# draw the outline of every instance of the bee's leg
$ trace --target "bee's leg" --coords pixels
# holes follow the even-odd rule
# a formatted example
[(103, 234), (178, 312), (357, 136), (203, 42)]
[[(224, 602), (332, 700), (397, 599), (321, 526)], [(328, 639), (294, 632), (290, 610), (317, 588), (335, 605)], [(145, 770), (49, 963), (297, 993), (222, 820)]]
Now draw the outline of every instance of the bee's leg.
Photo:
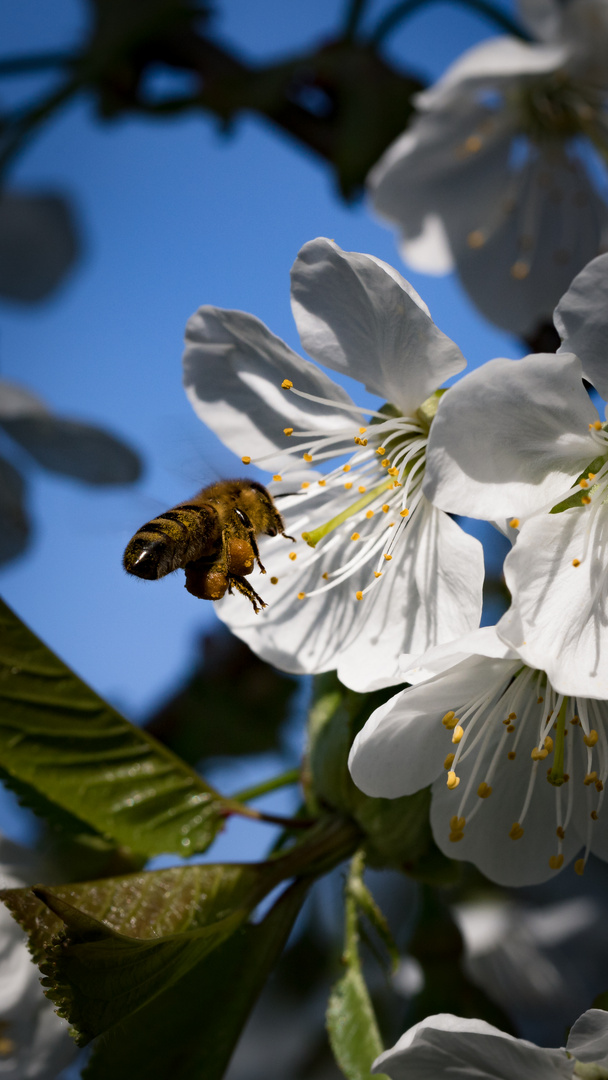
[(255, 591), (245, 578), (238, 576), (230, 576), (229, 581), (229, 592), (232, 592), (232, 585), (239, 592), (246, 596), (252, 604), (255, 614), (258, 614), (260, 610), (268, 606)]
[(281, 536), (282, 536), (287, 539), (293, 541), (294, 543), (297, 542), (296, 539), (283, 531), (281, 531)]
[(239, 508), (236, 508), (235, 513), (240, 523), (245, 529), (247, 533), (248, 539), (253, 551), (255, 559), (262, 574), (266, 574), (266, 570), (261, 561), (254, 528), (247, 514)]

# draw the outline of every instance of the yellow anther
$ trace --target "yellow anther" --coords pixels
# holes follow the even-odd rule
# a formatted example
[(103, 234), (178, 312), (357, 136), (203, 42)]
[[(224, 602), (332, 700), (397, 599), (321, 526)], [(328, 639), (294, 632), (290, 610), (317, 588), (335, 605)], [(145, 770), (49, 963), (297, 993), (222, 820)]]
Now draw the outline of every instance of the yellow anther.
[(589, 748), (595, 746), (599, 739), (598, 733), (595, 729), (591, 729), (589, 733), (584, 735), (583, 739), (585, 743)]
[(592, 501), (590, 496), (586, 495), (582, 496), (581, 501), (583, 505), (589, 505)]
[(539, 704), (543, 703), (544, 699), (541, 695), (537, 699), (537, 704)]
[(602, 425), (601, 421), (597, 420), (594, 422), (589, 424), (589, 428), (592, 429), (598, 430), (598, 431), (602, 429)]
[(354, 532), (351, 536), (351, 540), (354, 541), (358, 541), (360, 538), (360, 534), (356, 532)]
[(582, 488), (588, 488), (588, 480), (584, 478), (579, 481), (579, 486)]
[(547, 735), (544, 741), (544, 747), (550, 754), (553, 750), (553, 739)]
[(507, 733), (511, 733), (515, 731), (515, 725), (511, 724), (508, 724), (506, 729), (507, 731)]
[(480, 798), (484, 799), (490, 796), (492, 792), (492, 787), (485, 782), (483, 782), (478, 786), (477, 793)]
[(409, 509), (405, 508), (400, 511), (400, 515), (401, 517), (405, 517), (409, 515)]
[(523, 260), (517, 260), (512, 266), (510, 272), (512, 277), (516, 280), (524, 280), (529, 275), (530, 267), (528, 263)]
[(359, 434), (362, 435), (366, 432), (367, 429), (364, 427), (360, 427), (359, 430)]
[(273, 575), (270, 579), (271, 584), (275, 585), (278, 584), (279, 580), (278, 577), (274, 576)]
[(386, 453), (386, 449), (384, 447), (381, 447), (377, 448), (376, 453), (382, 456)]
[(463, 146), (468, 153), (476, 153), (482, 148), (482, 138), (477, 134), (470, 135), (465, 141)]
[(290, 389), (294, 386), (292, 381), (288, 379), (284, 379), (281, 384), (281, 388), (284, 389)]
[(595, 785), (596, 791), (600, 792), (603, 791), (603, 786), (604, 788), (603, 782), (599, 779), (595, 781)]
[(518, 822), (514, 822), (509, 832), (509, 835), (512, 840), (518, 840), (523, 836), (524, 832), (523, 828)]
[(387, 561), (391, 561), (392, 557), (391, 555), (385, 553), (384, 556), (385, 560)]
[(538, 747), (534, 747), (531, 752), (531, 757), (533, 761), (544, 760), (548, 756), (548, 752), (545, 748), (539, 749)]
[(289, 559), (293, 561), (295, 561), (297, 558), (297, 554), (294, 552), (290, 552), (289, 555)]
[(454, 728), (452, 736), (452, 744), (458, 744), (462, 740), (464, 733), (464, 729), (459, 725)]
[(374, 515), (374, 511), (372, 510), (368, 510), (366, 513), (366, 517), (367, 519), (371, 519)]
[(508, 716), (507, 720), (508, 719), (510, 721), (517, 719), (517, 715), (515, 712), (511, 712)]
[(251, 457), (247, 455), (243, 456), (242, 457), (242, 463), (247, 465), (251, 463)]
[(361, 591), (357, 591), (355, 595), (357, 600), (359, 601), (362, 600), (363, 596), (363, 592)]
[(387, 469), (390, 465), (390, 460), (388, 459), (383, 459), (381, 462), (381, 466)]
[(282, 480), (282, 476), (279, 474), (275, 474), (272, 479), (277, 482)]
[(363, 494), (364, 493), (365, 493), (367, 489), (365, 485), (359, 485), (358, 488), (359, 493)]
[(510, 527), (515, 529), (519, 527), (520, 522), (518, 518), (513, 518), (509, 523)]
[(584, 872), (585, 868), (585, 858), (581, 858), (576, 860), (574, 864), (574, 870), (577, 875), (582, 876)]
[(389, 504), (383, 504), (381, 510), (382, 508), (382, 512), (387, 513), (389, 512), (390, 508)]
[(442, 723), (448, 730), (452, 730), (456, 727), (459, 722), (453, 710), (451, 710), (446, 713), (442, 719)]
[(351, 482), (345, 482), (344, 485), (345, 490), (349, 490), (352, 489), (353, 485), (353, 483)]
[(450, 829), (455, 832), (463, 830), (466, 824), (466, 819), (457, 815), (453, 815), (450, 819)]
[(312, 455), (308, 453), (304, 453), (303, 456), (303, 460), (309, 463), (313, 461), (313, 459)]
[(508, 726), (510, 722), (508, 718), (507, 718), (502, 721), (503, 725)]
[(512, 751), (508, 752), (507, 756), (510, 761), (515, 760), (516, 756), (516, 752), (515, 751)]
[(565, 831), (563, 827), (559, 825), (556, 829), (556, 835), (557, 835), (559, 839), (564, 840), (565, 838)]
[(304, 592), (300, 592), (297, 594), (297, 598), (300, 600), (304, 599), (306, 595), (306, 593)]
[(464, 838), (464, 831), (450, 831), (448, 838), (450, 842), (458, 842)]
[(564, 860), (563, 854), (556, 855), (550, 856), (549, 860), (549, 864), (550, 868), (554, 870), (558, 870), (562, 867)]
[(470, 248), (475, 249), (479, 249), (485, 244), (486, 240), (484, 233), (480, 230), (477, 229), (470, 232), (467, 237), (467, 243)]
[(589, 472), (588, 474), (588, 478), (591, 480), (595, 479), (596, 474), (592, 472)]
[(361, 439), (360, 441), (360, 445), (364, 447), (367, 446), (368, 442), (368, 440), (366, 439)]
[(392, 467), (388, 469), (388, 474), (394, 477), (399, 475), (399, 471), (396, 467)]
[(576, 567), (580, 566), (580, 560), (577, 558), (576, 558), (572, 560), (572, 566), (576, 568)]
[(595, 821), (598, 820), (598, 815), (597, 811), (593, 810), (590, 814), (591, 819)]
[(378, 578), (382, 576), (382, 572), (374, 571), (374, 574), (375, 578)]
[(302, 482), (301, 487), (302, 489), (306, 489), (310, 486), (310, 482), (306, 481), (307, 482)]
[(445, 758), (443, 766), (446, 771), (448, 771), (451, 769), (453, 762), (455, 758), (455, 753), (450, 753)]
[(322, 576), (322, 579), (327, 580), (329, 579), (329, 575), (328, 572), (324, 572), (321, 576)]
[(451, 790), (455, 789), (460, 783), (460, 778), (456, 776), (455, 772), (451, 770), (448, 772), (447, 783), (448, 788)]
[(342, 471), (345, 472), (349, 472), (351, 469), (351, 465), (349, 464), (347, 464), (342, 467)]
[(589, 786), (597, 781), (598, 777), (596, 771), (592, 771), (584, 776), (584, 782), (585, 786)]
[(318, 483), (318, 486), (322, 486), (322, 487), (326, 486), (326, 481), (324, 480), (320, 480), (316, 483)]

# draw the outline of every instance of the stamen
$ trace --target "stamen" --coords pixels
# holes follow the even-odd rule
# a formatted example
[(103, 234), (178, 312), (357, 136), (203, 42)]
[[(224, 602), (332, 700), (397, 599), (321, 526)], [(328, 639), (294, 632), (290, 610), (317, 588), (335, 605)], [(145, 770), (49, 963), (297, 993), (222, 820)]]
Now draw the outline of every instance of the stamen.
[(566, 714), (568, 702), (568, 698), (564, 696), (558, 715), (556, 725), (556, 733), (554, 757), (553, 763), (548, 776), (548, 781), (552, 784), (557, 787), (561, 786), (564, 782), (564, 751), (566, 728), (565, 730)]
[(319, 527), (311, 532), (302, 534), (303, 538), (309, 546), (314, 548), (319, 541), (354, 515), (363, 509), (379, 495), (390, 488), (390, 482), (385, 481), (375, 488), (368, 492), (361, 498), (337, 515), (324, 525)]
[(460, 783), (460, 778), (456, 776), (455, 771), (449, 771), (447, 779), (447, 786), (450, 790), (454, 790)]
[(243, 455), (241, 459), (243, 464), (247, 465), (251, 463), (251, 457), (247, 455)]

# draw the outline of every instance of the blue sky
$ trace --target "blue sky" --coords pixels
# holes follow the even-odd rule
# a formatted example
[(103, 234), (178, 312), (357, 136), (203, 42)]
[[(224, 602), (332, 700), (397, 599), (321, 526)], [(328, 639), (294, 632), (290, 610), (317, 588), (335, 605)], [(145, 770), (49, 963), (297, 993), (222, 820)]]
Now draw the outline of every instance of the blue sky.
[[(244, 118), (227, 138), (210, 118), (192, 117), (166, 122), (127, 118), (103, 127), (96, 121), (90, 101), (82, 99), (64, 111), (18, 161), (10, 179), (16, 186), (64, 189), (73, 198), (84, 241), (84, 259), (54, 299), (33, 309), (0, 303), (0, 374), (26, 383), (59, 411), (107, 426), (134, 443), (146, 462), (146, 476), (136, 488), (101, 493), (33, 469), (29, 476), (36, 535), (29, 554), (0, 573), (0, 591), (17, 612), (89, 682), (135, 718), (167, 692), (188, 663), (195, 634), (215, 618), (211, 606), (188, 596), (178, 575), (151, 586), (126, 577), (121, 567), (122, 548), (141, 522), (219, 476), (237, 475), (243, 468), (194, 417), (180, 386), (182, 334), (187, 317), (203, 302), (252, 311), (295, 348), (300, 348), (289, 308), (289, 268), (301, 245), (316, 235), (330, 235), (345, 249), (369, 251), (401, 267), (391, 233), (370, 217), (364, 202), (348, 208), (335, 197), (330, 176), (320, 163), (255, 118)], [(338, 23), (343, 4), (337, 0), (218, 0), (217, 34), (251, 58), (274, 57), (331, 35)], [(392, 55), (431, 79), (467, 45), (493, 32), (490, 26), (460, 7), (437, 3), (410, 21), (391, 41)], [(86, 8), (82, 0), (5, 0), (0, 15), (2, 53), (61, 47), (79, 37)], [(439, 325), (457, 341), (472, 365), (496, 355), (518, 355), (518, 345), (481, 322), (454, 281), (410, 275)], [(4, 100), (28, 84), (15, 81), (0, 87)], [(387, 5), (371, 4), (373, 14)]]

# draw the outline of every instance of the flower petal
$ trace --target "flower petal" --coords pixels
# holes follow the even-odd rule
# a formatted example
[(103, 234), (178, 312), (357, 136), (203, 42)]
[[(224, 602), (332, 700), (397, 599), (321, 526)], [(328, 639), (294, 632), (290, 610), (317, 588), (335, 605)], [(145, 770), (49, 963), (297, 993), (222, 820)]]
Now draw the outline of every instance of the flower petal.
[(538, 354), (521, 360), (495, 359), (464, 378), (443, 396), (430, 430), (424, 486), (425, 496), (446, 511), (491, 520), (516, 515), (524, 517), (560, 497), (597, 453), (588, 431), (589, 424), (597, 420), (597, 413), (583, 387), (580, 361), (573, 355)]
[(422, 684), (405, 689), (374, 712), (354, 740), (349, 759), (349, 767), (355, 783), (369, 796), (395, 798), (418, 791), (441, 775), (441, 783), (445, 784), (443, 765), (449, 746), (448, 734), (441, 720), (450, 709), (457, 711), (469, 701), (486, 692), (502, 669), (495, 667), (505, 661), (489, 661), (485, 658), (471, 657), (448, 671)]
[[(294, 458), (281, 452), (289, 448), (289, 438), (282, 433), (285, 426), (327, 434), (349, 431), (365, 421), (355, 410), (348, 394), (315, 365), (296, 354), (258, 319), (246, 313), (204, 306), (193, 315), (187, 324), (184, 360), (184, 383), (187, 395), (197, 415), (238, 455), (248, 454), (251, 458), (274, 453), (271, 469), (281, 469), (293, 464)], [(291, 380), (297, 389), (328, 400), (328, 406), (305, 400), (280, 388), (284, 378)]]
[(386, 1051), (374, 1062), (373, 1071), (386, 1073), (394, 1080), (435, 1080), (442, 1076), (451, 1076), (466, 1080), (512, 1080), (516, 1076), (522, 1080), (556, 1080), (561, 1077), (565, 1080), (572, 1075), (572, 1067), (563, 1051), (540, 1048), (524, 1040), (517, 1039), (481, 1020), (456, 1017), (449, 1014), (439, 1014), (427, 1018), (406, 1032), (394, 1047)]
[(608, 699), (608, 636), (606, 632), (606, 596), (608, 585), (608, 568), (603, 557), (608, 541), (608, 508), (601, 507), (595, 517), (593, 538), (588, 537), (591, 508), (581, 507), (554, 514), (539, 515), (525, 523), (514, 547), (508, 555), (504, 567), (506, 582), (513, 598), (512, 607), (496, 628), (501, 637), (513, 647), (528, 665), (545, 671), (554, 688), (560, 693), (600, 699)]
[(592, 1062), (604, 1067), (608, 1066), (608, 1012), (598, 1009), (589, 1009), (578, 1018), (570, 1030), (567, 1043), (567, 1051), (582, 1062)]
[(406, 415), (412, 415), (420, 404), (445, 380), (463, 369), (466, 363), (458, 347), (436, 327), (419, 297), (408, 283), (388, 265), (368, 255), (343, 251), (332, 241), (320, 238), (303, 246), (292, 269), (292, 307), (304, 348), (320, 363), (360, 380), (370, 391), (395, 404)]
[(439, 674), (453, 667), (471, 655), (485, 656), (497, 659), (517, 659), (518, 654), (498, 637), (495, 626), (489, 626), (476, 629), (447, 643), (429, 649), (411, 664), (411, 657), (403, 656), (401, 664), (404, 681), (414, 684)]
[(520, 82), (527, 76), (532, 78), (558, 70), (567, 58), (567, 51), (564, 47), (529, 44), (512, 37), (503, 36), (490, 39), (469, 49), (450, 66), (440, 80), (431, 87), (417, 96), (416, 103), (421, 108), (434, 108), (455, 93), (461, 94), (481, 84), (488, 83), (499, 88), (502, 83)]
[(594, 259), (577, 275), (555, 310), (554, 321), (563, 342), (559, 350), (574, 353), (579, 357), (585, 377), (592, 383), (604, 399), (608, 399), (608, 253)]

